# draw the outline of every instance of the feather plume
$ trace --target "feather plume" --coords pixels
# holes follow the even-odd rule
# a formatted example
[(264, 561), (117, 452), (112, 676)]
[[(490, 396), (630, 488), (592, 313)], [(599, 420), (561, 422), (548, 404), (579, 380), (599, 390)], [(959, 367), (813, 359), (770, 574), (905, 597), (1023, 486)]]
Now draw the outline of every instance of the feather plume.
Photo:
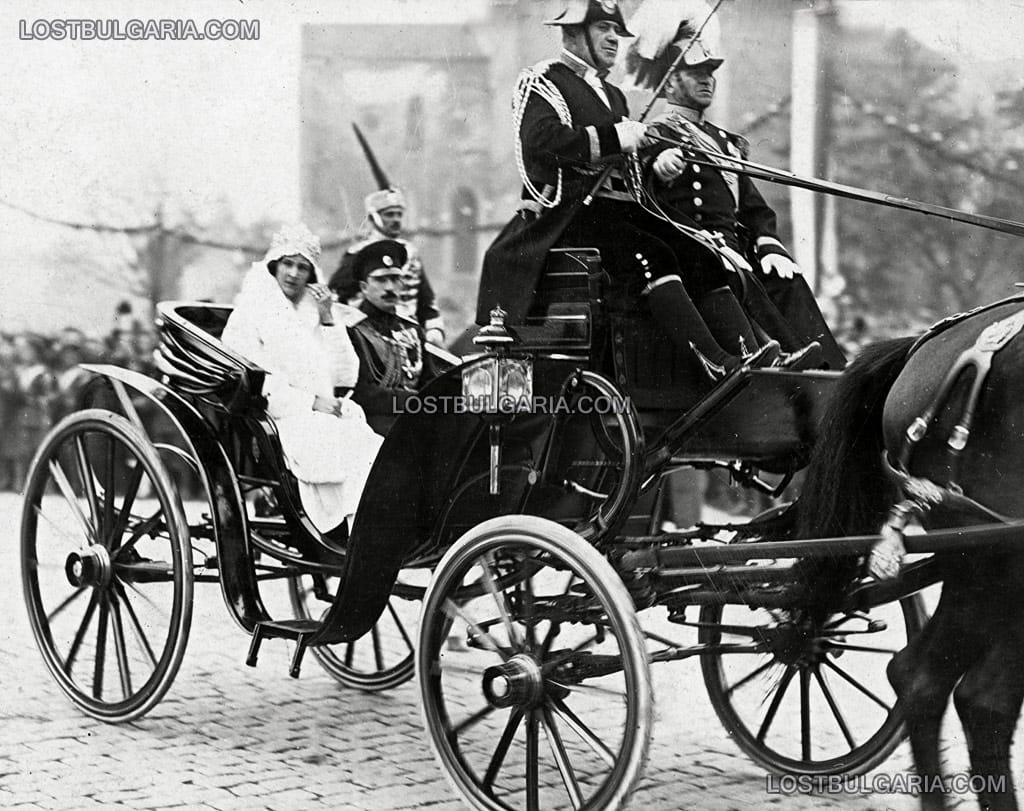
[(657, 87), (677, 55), (680, 48), (684, 48), (703, 23), (699, 44), (694, 42), (693, 48), (701, 48), (709, 54), (719, 54), (720, 28), (716, 15), (711, 15), (711, 7), (706, 0), (645, 0), (628, 22), (629, 29), (635, 36), (625, 54), (626, 85), (639, 90), (652, 90)]

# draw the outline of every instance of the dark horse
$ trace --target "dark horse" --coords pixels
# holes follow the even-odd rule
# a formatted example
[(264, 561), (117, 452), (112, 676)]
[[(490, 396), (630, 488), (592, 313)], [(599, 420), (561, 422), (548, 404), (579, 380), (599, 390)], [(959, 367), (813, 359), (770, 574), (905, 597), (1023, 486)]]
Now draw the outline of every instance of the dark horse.
[[(927, 529), (993, 522), (992, 512), (1014, 519), (1024, 518), (1024, 335), (1016, 335), (1024, 300), (1015, 297), (942, 326), (911, 352), (915, 339), (898, 339), (871, 346), (846, 370), (824, 419), (800, 501), (798, 533), (805, 539), (876, 533), (904, 495), (887, 465), (938, 485), (948, 497), (920, 516)], [(944, 809), (946, 796), (941, 789), (939, 738), (941, 720), (951, 693), (967, 739), (974, 787), (985, 784), (977, 798), (985, 809), (1018, 809), (1008, 756), (1024, 697), (1024, 547), (1011, 548), (1003, 545), (937, 554), (933, 565), (940, 567), (943, 583), (940, 601), (921, 633), (891, 660), (887, 670), (908, 729), (917, 770), (922, 778), (922, 808)], [(959, 430), (975, 379), (980, 382), (969, 437)], [(954, 365), (968, 357), (992, 363), (986, 377), (968, 363), (962, 375), (950, 375)], [(984, 347), (995, 335), (1003, 344), (996, 352)], [(849, 575), (849, 562), (839, 562), (836, 568)]]

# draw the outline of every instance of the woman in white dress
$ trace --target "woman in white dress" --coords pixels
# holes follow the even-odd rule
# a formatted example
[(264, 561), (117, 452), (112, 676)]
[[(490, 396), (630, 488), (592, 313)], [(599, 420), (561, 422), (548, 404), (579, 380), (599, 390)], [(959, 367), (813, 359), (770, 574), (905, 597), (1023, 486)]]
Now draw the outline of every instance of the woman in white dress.
[(297, 479), (303, 507), (314, 525), (323, 533), (336, 529), (354, 514), (371, 467), (383, 439), (367, 425), (362, 409), (346, 397), (336, 397), (335, 390), (354, 387), (358, 376), (358, 359), (344, 324), (347, 308), (335, 303), (325, 285), (318, 283), (319, 239), (303, 225), (295, 225), (276, 233), (263, 260), (252, 264), (221, 337), (224, 343), (269, 372), (263, 387), (269, 413), (277, 425), (287, 465)]

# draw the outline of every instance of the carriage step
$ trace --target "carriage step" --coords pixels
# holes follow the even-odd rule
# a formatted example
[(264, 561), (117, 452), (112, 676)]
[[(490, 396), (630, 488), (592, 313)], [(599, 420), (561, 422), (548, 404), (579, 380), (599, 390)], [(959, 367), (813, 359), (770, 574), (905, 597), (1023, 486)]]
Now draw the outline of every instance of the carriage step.
[(258, 622), (253, 631), (252, 638), (246, 662), (247, 666), (256, 667), (259, 649), (263, 640), (269, 638), (295, 639), (296, 647), (289, 670), (289, 675), (294, 678), (298, 678), (302, 659), (310, 638), (321, 628), (321, 624), (318, 620), (304, 619)]

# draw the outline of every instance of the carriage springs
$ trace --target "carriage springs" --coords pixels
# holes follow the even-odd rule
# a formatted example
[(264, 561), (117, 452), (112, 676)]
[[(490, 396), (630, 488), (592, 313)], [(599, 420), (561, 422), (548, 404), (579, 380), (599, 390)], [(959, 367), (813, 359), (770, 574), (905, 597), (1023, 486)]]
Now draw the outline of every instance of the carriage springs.
[(422, 414), (426, 415), (479, 413), (483, 412), (553, 414), (611, 415), (628, 413), (630, 406), (630, 397), (611, 397), (606, 395), (569, 397), (563, 395), (523, 397), (501, 396), (496, 398), (461, 395), (413, 395), (403, 399), (392, 397), (392, 407), (395, 414)]

